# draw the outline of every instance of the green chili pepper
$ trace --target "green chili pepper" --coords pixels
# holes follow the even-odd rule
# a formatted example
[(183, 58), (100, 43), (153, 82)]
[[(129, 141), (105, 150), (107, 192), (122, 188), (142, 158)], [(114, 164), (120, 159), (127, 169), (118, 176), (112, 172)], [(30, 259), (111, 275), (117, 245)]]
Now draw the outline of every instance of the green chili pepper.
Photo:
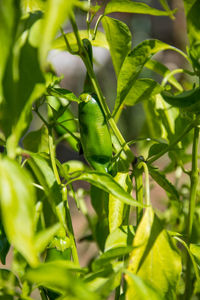
[(179, 94), (175, 95), (165, 91), (161, 93), (162, 96), (165, 101), (175, 107), (181, 108), (183, 110), (190, 112), (196, 113), (200, 112), (200, 87), (198, 87), (198, 88), (187, 91), (185, 91)]
[(82, 94), (80, 97), (82, 101), (79, 105), (79, 113), (78, 111), (80, 129), (81, 143), (83, 149), (84, 155), (87, 160), (94, 169), (101, 171), (106, 171), (107, 173), (108, 166), (111, 160), (112, 156), (112, 145), (110, 133), (107, 124), (105, 116), (98, 102), (98, 100), (95, 94), (89, 95), (91, 94)]

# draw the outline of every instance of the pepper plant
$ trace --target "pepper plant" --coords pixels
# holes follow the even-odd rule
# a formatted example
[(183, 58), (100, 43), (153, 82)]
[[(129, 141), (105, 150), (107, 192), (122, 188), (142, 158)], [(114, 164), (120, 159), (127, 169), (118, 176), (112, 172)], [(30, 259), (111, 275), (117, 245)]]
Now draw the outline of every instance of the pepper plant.
[[(117, 12), (120, 19), (120, 13), (144, 14), (174, 19), (177, 11), (170, 9), (166, 0), (158, 0), (161, 9), (156, 9), (145, 3), (131, 0), (110, 0), (103, 4), (90, 1), (68, 0), (0, 0), (0, 7), (0, 140), (1, 146), (0, 167), (0, 259), (2, 264), (0, 271), (0, 299), (60, 299), (94, 300), (107, 299), (150, 299), (154, 300), (169, 299), (200, 299), (200, 232), (199, 228), (200, 212), (198, 169), (198, 158), (200, 91), (198, 81), (200, 74), (200, 27), (199, 22), (200, 0), (183, 0), (187, 24), (188, 44), (185, 52), (160, 40), (153, 39), (145, 40), (132, 48), (132, 34), (126, 23), (112, 17), (111, 13)], [(85, 80), (81, 96), (60, 86), (61, 80), (48, 60), (48, 53), (53, 49), (61, 50), (80, 57), (85, 67)], [(104, 47), (110, 52), (117, 82), (115, 107), (111, 110), (94, 71), (93, 47)], [(143, 106), (146, 117), (145, 129), (136, 140), (126, 141), (118, 128), (118, 122), (125, 106), (135, 106), (140, 101)], [(78, 241), (73, 229), (74, 223), (71, 212), (71, 201), (87, 221), (89, 235), (80, 238), (96, 244), (97, 252), (86, 266), (81, 265), (77, 245)], [(185, 68), (170, 70), (152, 56), (164, 50), (175, 52), (183, 58)], [(56, 156), (56, 148), (61, 140), (65, 140), (70, 148), (84, 155), (85, 162), (72, 160), (61, 163)], [(166, 192), (167, 206), (163, 214), (151, 206), (151, 184)], [(78, 30), (76, 13), (79, 9), (85, 17), (85, 29)], [(35, 131), (30, 128), (33, 115), (39, 117), (42, 124), (40, 129)], [(88, 191), (74, 186), (75, 181), (85, 181), (91, 185)], [(10, 268), (4, 267), (10, 248), (12, 253)], [(145, 68), (151, 70), (151, 78), (140, 77)], [(72, 31), (64, 33), (64, 22), (71, 24)], [(168, 157), (164, 167), (158, 162), (163, 156)], [(86, 201), (88, 196), (94, 212), (89, 211)], [(185, 79), (179, 82), (176, 78), (176, 73), (181, 73)], [(161, 81), (155, 81), (154, 73), (160, 75)], [(132, 149), (132, 144), (137, 146), (139, 156)], [(78, 109), (78, 115), (71, 110), (72, 105)], [(169, 182), (168, 173), (173, 175)]]

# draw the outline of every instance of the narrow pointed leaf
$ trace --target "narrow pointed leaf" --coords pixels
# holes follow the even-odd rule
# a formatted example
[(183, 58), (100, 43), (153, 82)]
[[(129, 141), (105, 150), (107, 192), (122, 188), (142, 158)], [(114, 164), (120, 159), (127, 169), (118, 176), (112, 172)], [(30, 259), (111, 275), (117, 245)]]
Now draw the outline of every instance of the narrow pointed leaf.
[(34, 242), (34, 208), (35, 196), (31, 180), (28, 172), (21, 168), (16, 162), (6, 158), (0, 161), (0, 196), (1, 210), (4, 228), (9, 241), (27, 260), (31, 265), (36, 265), (38, 261), (35, 247)]
[(122, 188), (113, 178), (113, 177), (108, 174), (98, 172), (94, 172), (90, 171), (92, 172), (85, 172), (70, 181), (81, 180), (83, 180), (88, 182), (97, 187), (115, 196), (120, 200), (123, 202), (132, 206), (139, 206), (144, 207), (134, 199), (133, 199), (131, 195)]
[(131, 41), (132, 39), (131, 34), (127, 25), (121, 21), (112, 18), (106, 17), (102, 18), (102, 22), (106, 35), (107, 40), (108, 42), (113, 63), (116, 74), (118, 76), (121, 67), (126, 56), (131, 49)]
[[(128, 0), (112, 0), (110, 1), (109, 1), (105, 9), (105, 10), (104, 14), (106, 15), (115, 12), (124, 12), (129, 13), (146, 14), (158, 16), (164, 16), (169, 15), (169, 12), (165, 11), (157, 10), (159, 9), (152, 8), (148, 5), (144, 3)], [(170, 14), (172, 13), (171, 11)]]

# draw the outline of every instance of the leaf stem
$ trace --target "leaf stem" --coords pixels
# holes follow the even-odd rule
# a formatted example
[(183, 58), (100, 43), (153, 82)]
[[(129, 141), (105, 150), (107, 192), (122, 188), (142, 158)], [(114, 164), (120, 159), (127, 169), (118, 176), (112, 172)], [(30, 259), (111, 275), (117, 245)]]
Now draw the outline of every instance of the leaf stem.
[[(190, 176), (190, 183), (191, 181), (190, 188), (189, 209), (187, 224), (187, 245), (189, 246), (191, 239), (192, 230), (194, 217), (195, 207), (196, 198), (198, 181), (198, 153), (199, 133), (199, 128), (197, 125), (194, 129), (193, 143), (192, 154), (192, 168)], [(187, 255), (186, 264), (186, 280), (185, 295), (185, 299), (189, 299), (190, 298), (191, 286), (191, 261), (189, 255)]]
[(49, 140), (49, 150), (52, 166), (53, 170), (56, 180), (59, 185), (61, 184), (61, 182), (57, 168), (55, 156), (55, 149), (53, 137), (52, 128), (48, 127), (49, 136), (48, 134)]

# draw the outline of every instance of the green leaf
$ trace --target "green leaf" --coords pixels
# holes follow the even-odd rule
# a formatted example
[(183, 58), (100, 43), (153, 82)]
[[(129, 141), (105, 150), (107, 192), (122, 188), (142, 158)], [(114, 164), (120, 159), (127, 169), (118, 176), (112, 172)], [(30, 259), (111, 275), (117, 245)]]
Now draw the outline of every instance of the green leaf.
[(40, 30), (40, 46), (39, 50), (40, 60), (43, 67), (46, 65), (46, 57), (48, 53), (48, 52), (51, 48), (53, 40), (55, 37), (60, 27), (63, 23), (69, 16), (72, 10), (75, 0), (67, 0), (69, 1), (61, 0), (48, 0), (46, 6), (43, 23), (42, 21), (41, 23)]
[(21, 7), (24, 14), (36, 11), (44, 11), (45, 9), (45, 7), (46, 1), (42, 0), (21, 0)]
[(74, 274), (75, 272), (80, 273), (85, 271), (78, 266), (73, 263), (74, 262), (59, 260), (61, 261), (57, 260), (49, 263), (42, 264), (36, 268), (28, 270), (26, 274), (26, 279), (33, 283), (49, 288), (55, 291), (65, 295), (66, 293), (68, 299), (93, 300), (100, 300), (100, 298), (97, 294), (90, 291), (86, 283), (85, 283), (79, 278)]
[(200, 55), (200, 42), (199, 44), (200, 36), (200, 29), (199, 18), (200, 2), (197, 0), (184, 0), (185, 13), (186, 17), (187, 25), (187, 29), (190, 46), (189, 50), (189, 54), (195, 69), (200, 70), (200, 61), (199, 63)]
[(69, 101), (80, 103), (82, 101), (77, 97), (70, 91), (66, 89), (61, 88), (57, 88), (49, 87), (47, 91), (48, 93), (48, 95), (57, 97), (61, 97), (68, 100)]
[(164, 150), (168, 147), (168, 144), (167, 144), (163, 142), (161, 143), (156, 143), (151, 146), (149, 150), (148, 157), (149, 158), (159, 153)]
[(51, 227), (39, 232), (35, 237), (35, 246), (37, 250), (38, 253), (42, 253), (51, 241), (60, 228), (60, 224), (59, 223), (52, 226)]
[(50, 189), (52, 188), (56, 181), (51, 165), (50, 161), (48, 156), (40, 154), (36, 154), (32, 153), (30, 158), (27, 161), (36, 177), (41, 185), (43, 186), (46, 193), (48, 194)]
[(106, 240), (105, 247), (105, 252), (106, 252), (111, 249), (119, 247), (124, 247), (131, 246), (133, 241), (133, 236), (134, 238), (135, 233), (134, 229), (132, 225), (126, 225), (117, 228), (109, 234)]
[[(95, 39), (91, 41), (92, 46), (97, 47), (102, 47), (108, 49), (109, 49), (109, 46), (104, 33), (100, 31), (97, 31), (97, 33)], [(55, 49), (68, 51), (66, 47), (66, 44), (64, 39), (63, 36), (61, 36), (54, 40), (54, 41), (52, 45), (52, 48)], [(77, 41), (75, 36), (73, 32), (65, 34), (73, 51), (77, 51), (78, 50)], [(79, 33), (81, 39), (89, 39), (88, 31), (86, 30), (80, 30)], [(91, 34), (95, 33), (93, 32), (95, 31), (91, 30)]]
[(118, 78), (117, 87), (117, 97), (113, 113), (115, 115), (118, 110), (123, 103), (125, 99), (133, 85), (143, 68), (149, 59), (150, 60), (153, 55), (161, 51), (169, 49), (176, 51), (184, 55), (180, 50), (174, 47), (162, 42), (158, 40), (146, 40), (137, 46), (129, 53), (125, 59), (120, 71)]
[(23, 145), (25, 149), (30, 151), (33, 152), (44, 152), (48, 153), (49, 152), (48, 137), (48, 131), (46, 127), (44, 126), (42, 126), (39, 130), (35, 131), (31, 131), (31, 132), (27, 134), (23, 141)]
[(116, 197), (123, 202), (132, 206), (143, 206), (133, 199), (131, 195), (127, 192), (115, 181), (111, 175), (103, 173), (91, 171), (92, 172), (85, 172), (81, 174), (75, 178), (71, 180), (71, 182), (77, 180), (82, 180), (86, 181), (103, 190), (111, 194)]
[(38, 262), (37, 254), (34, 243), (34, 208), (35, 196), (33, 188), (31, 179), (28, 172), (20, 167), (16, 162), (11, 160), (7, 158), (5, 158), (0, 161), (0, 192), (1, 210), (4, 228), (8, 239), (11, 244), (26, 258), (30, 265), (35, 266)]
[[(152, 59), (148, 61), (147, 62), (145, 65), (146, 68), (155, 72), (163, 77), (165, 77), (171, 72), (166, 66), (159, 62), (155, 60)], [(168, 82), (174, 86), (177, 90), (182, 91), (183, 91), (183, 89), (181, 85), (176, 79), (173, 75), (168, 78)]]
[(200, 263), (200, 245), (196, 244), (190, 244), (190, 247), (189, 248), (191, 252), (195, 257), (195, 259), (196, 257), (199, 265)]
[(148, 79), (142, 78), (144, 79), (139, 79), (135, 81), (128, 94), (127, 95), (124, 100), (123, 105), (132, 106), (139, 102), (150, 99), (154, 96), (161, 92), (163, 89), (160, 84), (159, 84), (155, 81), (152, 79)]
[(100, 255), (97, 259), (93, 261), (92, 266), (93, 270), (103, 269), (105, 266), (105, 265), (110, 263), (111, 261), (126, 255), (132, 251), (133, 249), (133, 247), (132, 246), (129, 246), (125, 247), (117, 247), (109, 250)]
[[(108, 217), (109, 223), (109, 231), (111, 232), (113, 231), (121, 225), (122, 225), (123, 220), (124, 216), (124, 203), (117, 198), (119, 197), (113, 196), (111, 193), (109, 196), (109, 213)], [(128, 191), (128, 185), (127, 180), (129, 179), (130, 181), (129, 175), (126, 173), (117, 173), (117, 174), (114, 179), (116, 182), (120, 184), (125, 191)]]
[[(133, 244), (134, 249), (131, 254), (128, 269), (132, 273), (138, 276), (161, 294), (162, 299), (175, 299), (176, 292), (176, 288), (181, 272), (181, 259), (178, 250), (166, 230), (163, 229), (158, 218), (154, 213), (152, 208), (147, 208), (137, 229)], [(128, 299), (142, 299), (138, 295), (135, 287), (135, 283), (128, 274), (126, 278), (128, 285)]]
[(144, 3), (132, 1), (130, 0), (113, 0), (109, 1), (105, 9), (105, 10), (104, 14), (106, 15), (115, 12), (134, 13), (141, 14), (145, 14), (157, 16), (166, 16), (170, 14), (170, 15), (174, 12), (163, 11), (153, 8)]
[(135, 295), (134, 299), (137, 300), (150, 300), (148, 299), (155, 300), (162, 300), (163, 298), (157, 290), (150, 285), (148, 281), (142, 279), (138, 276), (135, 275), (130, 272), (126, 271), (127, 276), (129, 284), (130, 285), (127, 293), (126, 294), (126, 298), (127, 300), (131, 300), (133, 299), (133, 295)]
[(9, 0), (3, 3), (1, 0), (0, 5), (0, 17), (1, 15), (0, 22), (0, 35), (1, 45), (0, 66), (0, 102), (1, 104), (2, 92), (2, 82), (4, 71), (6, 66), (7, 58), (8, 58), (11, 47), (13, 35), (13, 29), (15, 29), (15, 25), (16, 19), (15, 19), (17, 11), (17, 6), (14, 5), (14, 1), (13, 0)]
[(175, 187), (165, 176), (165, 175), (155, 169), (151, 167), (147, 167), (149, 168), (149, 172), (151, 176), (166, 192), (170, 193), (172, 197), (174, 197), (177, 201), (179, 198), (179, 194)]
[(131, 49), (131, 45), (132, 39), (131, 34), (127, 25), (121, 21), (108, 17), (104, 17), (102, 20), (103, 27), (105, 31), (107, 40), (109, 45), (110, 52), (112, 59), (116, 75), (118, 76), (121, 67), (126, 56)]
[(2, 223), (0, 221), (0, 259), (1, 263), (5, 265), (6, 263), (6, 257), (10, 248), (10, 245), (7, 239)]

